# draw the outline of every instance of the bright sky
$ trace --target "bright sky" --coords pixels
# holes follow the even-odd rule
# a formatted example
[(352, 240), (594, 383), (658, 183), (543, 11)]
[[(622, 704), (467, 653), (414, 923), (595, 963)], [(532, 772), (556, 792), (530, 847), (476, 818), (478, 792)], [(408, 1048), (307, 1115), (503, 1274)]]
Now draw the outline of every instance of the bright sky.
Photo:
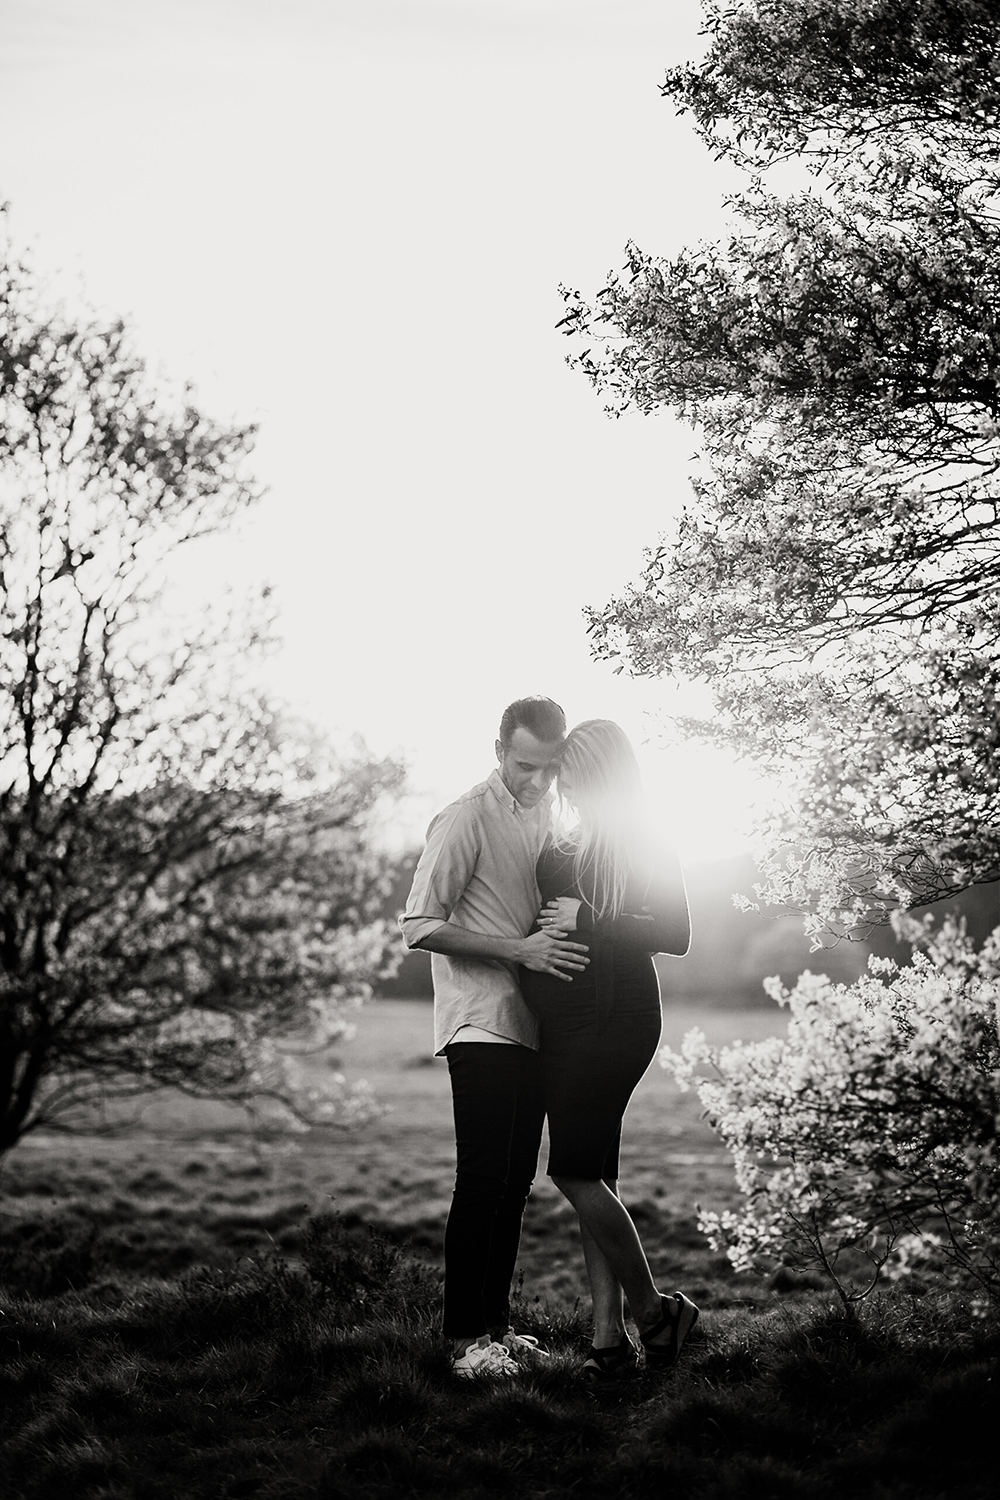
[(277, 589), (284, 645), (272, 671), (276, 689), (315, 722), (407, 760), (413, 792), (399, 827), (417, 841), (432, 811), (489, 772), (499, 712), (510, 699), (534, 691), (557, 697), (571, 721), (615, 717), (638, 742), (650, 792), (687, 855), (732, 853), (746, 790), (740, 776), (715, 756), (651, 749), (647, 713), (666, 702), (662, 686), (634, 682), (590, 660), (581, 607), (604, 602), (641, 570), (643, 553), (684, 500), (694, 437), (665, 418), (610, 420), (584, 378), (566, 368), (558, 283), (596, 292), (630, 240), (659, 253), (726, 232), (722, 196), (736, 185), (658, 95), (665, 67), (698, 54), (698, 0), (85, 0), (0, 0), (0, 198), (10, 201), (14, 236), (44, 271), (70, 278), (98, 308), (130, 318), (152, 367), (193, 384), (211, 414), (260, 422), (255, 470), (270, 492), (250, 524), (190, 572), (191, 590), (268, 578)]

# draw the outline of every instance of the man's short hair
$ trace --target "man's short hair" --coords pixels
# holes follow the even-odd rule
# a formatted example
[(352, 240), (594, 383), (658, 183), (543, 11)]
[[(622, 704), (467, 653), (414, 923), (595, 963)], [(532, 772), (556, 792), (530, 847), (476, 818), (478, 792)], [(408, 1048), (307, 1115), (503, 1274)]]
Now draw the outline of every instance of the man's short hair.
[(547, 742), (561, 740), (566, 734), (566, 720), (562, 708), (549, 697), (533, 695), (515, 701), (506, 708), (502, 716), (499, 729), (499, 739), (503, 750), (508, 749), (517, 728), (526, 728), (538, 741)]

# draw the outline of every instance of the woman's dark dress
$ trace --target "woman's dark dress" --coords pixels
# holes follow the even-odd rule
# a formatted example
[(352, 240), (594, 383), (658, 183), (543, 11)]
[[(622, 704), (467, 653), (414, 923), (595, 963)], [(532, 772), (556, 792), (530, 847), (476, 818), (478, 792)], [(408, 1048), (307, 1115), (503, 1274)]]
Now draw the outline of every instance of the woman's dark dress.
[(588, 946), (590, 962), (586, 970), (568, 981), (521, 967), (519, 972), (523, 997), (541, 1024), (540, 1052), (550, 1145), (548, 1174), (587, 1180), (617, 1180), (622, 1119), (630, 1097), (657, 1050), (661, 1027), (659, 987), (652, 956), (653, 952), (685, 953), (690, 929), (683, 880), (677, 860), (669, 858), (650, 881), (637, 877), (628, 884), (623, 915), (598, 922), (592, 903), (593, 891), (579, 890), (572, 883), (573, 849), (549, 845), (540, 856), (536, 873), (543, 902), (565, 895), (582, 899), (574, 938)]

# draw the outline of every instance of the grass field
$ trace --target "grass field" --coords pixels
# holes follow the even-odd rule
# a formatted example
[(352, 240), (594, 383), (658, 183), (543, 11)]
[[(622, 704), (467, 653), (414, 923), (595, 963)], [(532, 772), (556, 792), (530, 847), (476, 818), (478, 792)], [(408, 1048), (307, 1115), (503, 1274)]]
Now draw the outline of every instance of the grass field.
[[(426, 1003), (385, 999), (358, 1011), (356, 1037), (313, 1071), (319, 1082), (325, 1069), (342, 1071), (350, 1082), (370, 1082), (385, 1113), (349, 1132), (329, 1127), (303, 1136), (248, 1141), (237, 1112), (174, 1097), (150, 1104), (131, 1129), (105, 1137), (91, 1133), (75, 1139), (46, 1134), (29, 1137), (8, 1162), (1, 1180), (0, 1225), (9, 1230), (27, 1215), (59, 1209), (98, 1219), (112, 1237), (126, 1269), (163, 1274), (272, 1245), (293, 1256), (308, 1215), (334, 1209), (350, 1224), (365, 1223), (390, 1231), (433, 1261), (438, 1259), (453, 1177), (453, 1139), (446, 1063), (431, 1056), (431, 1006)], [(692, 1228), (696, 1200), (727, 1201), (733, 1191), (730, 1163), (691, 1095), (683, 1095), (655, 1062), (638, 1088), (629, 1113), (622, 1158), (622, 1189), (641, 1227), (656, 1227), (648, 1252), (663, 1276), (683, 1267), (686, 1248), (703, 1257), (705, 1244)], [(525, 1224), (521, 1270), (530, 1295), (576, 1298), (582, 1291), (580, 1259), (570, 1209), (544, 1176), (544, 1141), (541, 1168)], [(784, 1025), (780, 1009), (727, 1012), (677, 1006), (666, 1011), (663, 1040), (676, 1046), (691, 1025), (700, 1024), (715, 1038), (768, 1035)]]
[[(328, 1128), (301, 1137), (248, 1140), (225, 1110), (161, 1100), (119, 1135), (32, 1138), (9, 1158), (0, 1177), (0, 1465), (5, 1500), (237, 1500), (385, 1500), (522, 1495), (538, 1500), (603, 1500), (604, 1496), (726, 1500), (985, 1500), (996, 1492), (991, 1448), (999, 1345), (994, 1325), (974, 1321), (959, 1295), (917, 1282), (876, 1297), (854, 1322), (843, 1317), (826, 1287), (809, 1279), (740, 1277), (707, 1248), (694, 1223), (697, 1200), (721, 1206), (733, 1196), (731, 1167), (693, 1101), (655, 1064), (640, 1087), (628, 1121), (621, 1181), (662, 1286), (683, 1286), (704, 1308), (680, 1369), (666, 1380), (644, 1373), (595, 1393), (578, 1374), (589, 1331), (580, 1256), (571, 1215), (543, 1175), (529, 1205), (522, 1248), (518, 1325), (545, 1340), (552, 1358), (502, 1388), (452, 1383), (437, 1330), (440, 1248), (453, 1171), (447, 1068), (430, 1057), (430, 1008), (425, 1002), (381, 1001), (360, 1012), (357, 1039), (324, 1064), (373, 1083), (387, 1111), (348, 1134)], [(695, 1021), (716, 1038), (765, 1036), (784, 1024), (780, 1010), (700, 1014), (679, 1005), (667, 1010), (663, 1039), (675, 1045)]]

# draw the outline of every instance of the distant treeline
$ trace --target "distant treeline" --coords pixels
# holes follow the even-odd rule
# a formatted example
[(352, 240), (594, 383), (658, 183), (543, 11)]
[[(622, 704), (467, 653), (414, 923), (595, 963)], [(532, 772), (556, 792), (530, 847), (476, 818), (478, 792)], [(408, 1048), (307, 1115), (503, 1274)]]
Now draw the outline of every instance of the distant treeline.
[[(749, 856), (689, 865), (686, 870), (693, 933), (691, 951), (683, 958), (657, 957), (664, 1003), (673, 995), (699, 999), (707, 1004), (771, 1005), (762, 988), (764, 978), (778, 974), (788, 985), (805, 969), (849, 984), (865, 970), (871, 953), (906, 961), (910, 945), (899, 942), (890, 928), (878, 929), (867, 942), (841, 942), (822, 952), (810, 952), (800, 917), (793, 915), (776, 917), (740, 911), (733, 903), (734, 892), (752, 897), (757, 872)], [(962, 913), (971, 932), (982, 939), (1000, 923), (1000, 885), (977, 886), (948, 901), (926, 909), (942, 917), (948, 910)], [(381, 984), (378, 994), (386, 998), (431, 998), (430, 958), (426, 953), (406, 953), (396, 977)], [(406, 903), (417, 853), (402, 862), (393, 888), (385, 904), (385, 915), (394, 921)]]

